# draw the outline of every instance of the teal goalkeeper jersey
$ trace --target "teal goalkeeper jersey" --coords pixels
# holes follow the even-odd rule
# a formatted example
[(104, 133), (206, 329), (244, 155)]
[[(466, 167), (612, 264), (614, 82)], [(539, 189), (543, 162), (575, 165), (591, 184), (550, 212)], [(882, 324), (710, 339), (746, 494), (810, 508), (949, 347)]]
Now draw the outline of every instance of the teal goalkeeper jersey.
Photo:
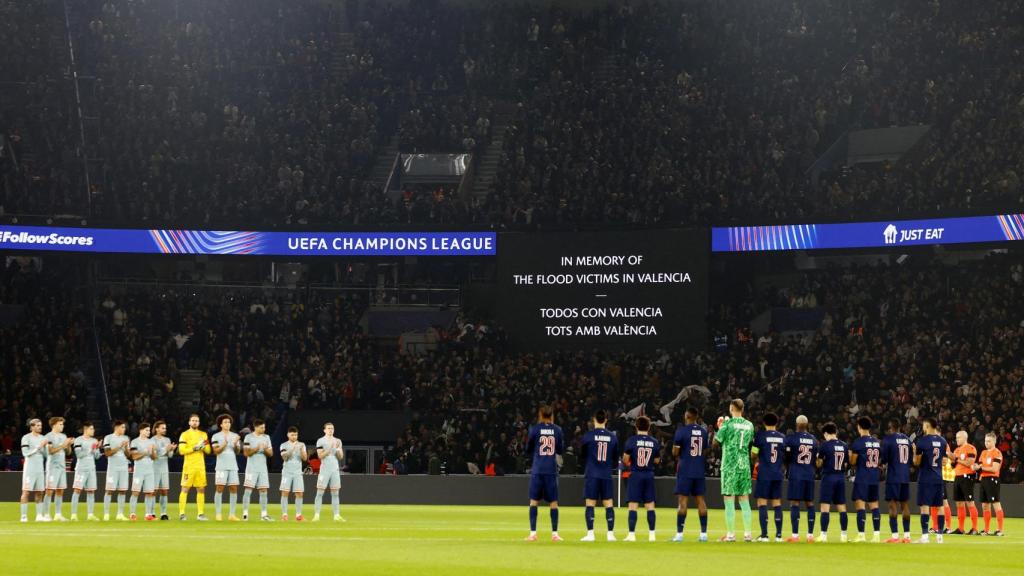
[(743, 473), (750, 474), (750, 450), (754, 435), (754, 425), (746, 419), (739, 417), (725, 421), (714, 438), (722, 447), (722, 473)]

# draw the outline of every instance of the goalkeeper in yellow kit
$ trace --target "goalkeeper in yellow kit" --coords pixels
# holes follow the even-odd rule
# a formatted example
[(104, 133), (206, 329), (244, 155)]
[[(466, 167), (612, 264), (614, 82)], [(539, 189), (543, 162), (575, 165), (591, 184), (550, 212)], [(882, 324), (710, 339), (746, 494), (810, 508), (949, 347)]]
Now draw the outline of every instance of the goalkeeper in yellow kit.
[(205, 488), (207, 484), (204, 456), (211, 453), (211, 448), (206, 432), (199, 429), (200, 421), (198, 414), (191, 414), (189, 421), (189, 428), (179, 436), (178, 451), (184, 458), (181, 483), (181, 491), (178, 504), (180, 521), (186, 520), (185, 511), (187, 504), (189, 490), (195, 487), (198, 512), (197, 520), (206, 522), (207, 518), (204, 513), (205, 503)]

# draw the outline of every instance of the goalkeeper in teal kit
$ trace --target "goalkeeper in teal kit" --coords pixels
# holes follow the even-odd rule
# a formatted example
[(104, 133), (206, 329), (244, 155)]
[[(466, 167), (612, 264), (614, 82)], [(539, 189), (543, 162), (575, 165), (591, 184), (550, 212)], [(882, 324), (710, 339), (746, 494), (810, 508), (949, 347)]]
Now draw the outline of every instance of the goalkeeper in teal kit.
[(751, 527), (752, 519), (749, 496), (752, 491), (752, 479), (750, 459), (751, 447), (755, 432), (754, 425), (743, 417), (744, 403), (739, 399), (735, 399), (730, 402), (729, 410), (731, 417), (719, 419), (719, 429), (713, 440), (722, 446), (721, 489), (725, 504), (725, 520), (727, 533), (720, 540), (726, 542), (735, 542), (735, 501), (739, 498), (744, 528), (745, 541), (752, 541)]

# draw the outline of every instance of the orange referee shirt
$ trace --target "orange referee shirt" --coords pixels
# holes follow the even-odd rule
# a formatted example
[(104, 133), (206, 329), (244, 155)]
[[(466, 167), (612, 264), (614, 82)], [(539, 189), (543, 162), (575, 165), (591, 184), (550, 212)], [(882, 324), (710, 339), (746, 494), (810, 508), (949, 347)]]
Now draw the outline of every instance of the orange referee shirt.
[(972, 445), (968, 443), (956, 448), (953, 453), (953, 460), (955, 464), (955, 476), (973, 475), (975, 472), (966, 464), (967, 460), (977, 457), (977, 449)]
[(1001, 468), (1002, 458), (1002, 454), (1000, 450), (996, 448), (983, 450), (979, 462), (984, 466), (995, 466), (995, 471), (989, 471), (981, 470), (981, 478), (990, 477), (998, 478)]

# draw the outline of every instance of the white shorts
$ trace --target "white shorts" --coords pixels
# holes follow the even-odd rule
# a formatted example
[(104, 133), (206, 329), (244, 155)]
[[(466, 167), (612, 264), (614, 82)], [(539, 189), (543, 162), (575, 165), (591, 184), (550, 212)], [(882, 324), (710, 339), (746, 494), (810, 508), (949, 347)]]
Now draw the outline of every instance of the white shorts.
[(128, 470), (116, 470), (112, 471), (108, 469), (106, 476), (105, 491), (127, 491), (129, 487), (129, 475)]
[(303, 475), (300, 473), (282, 473), (281, 477), (280, 492), (300, 493), (304, 492), (304, 486)]
[(45, 476), (43, 471), (31, 471), (23, 470), (22, 485), (22, 491), (45, 491)]
[(165, 469), (154, 471), (155, 482), (157, 490), (169, 490), (169, 473), (168, 469), (164, 468)]
[(74, 475), (73, 488), (77, 490), (91, 491), (95, 491), (97, 487), (96, 474), (95, 469), (90, 471), (76, 471)]
[(237, 470), (223, 470), (219, 471), (215, 471), (215, 484), (219, 486), (237, 486), (239, 483), (239, 476)]
[(152, 493), (155, 489), (155, 477), (153, 472), (139, 474), (137, 473), (133, 475), (132, 484), (132, 491), (137, 492)]
[(67, 488), (67, 474), (65, 469), (51, 471), (48, 470), (46, 476), (46, 486), (47, 490), (62, 490)]
[(269, 489), (269, 475), (267, 471), (258, 471), (252, 472), (246, 471), (244, 484), (246, 488)]
[(335, 490), (340, 489), (340, 472), (336, 470), (328, 472), (321, 471), (318, 476), (316, 485), (319, 490), (328, 489)]

